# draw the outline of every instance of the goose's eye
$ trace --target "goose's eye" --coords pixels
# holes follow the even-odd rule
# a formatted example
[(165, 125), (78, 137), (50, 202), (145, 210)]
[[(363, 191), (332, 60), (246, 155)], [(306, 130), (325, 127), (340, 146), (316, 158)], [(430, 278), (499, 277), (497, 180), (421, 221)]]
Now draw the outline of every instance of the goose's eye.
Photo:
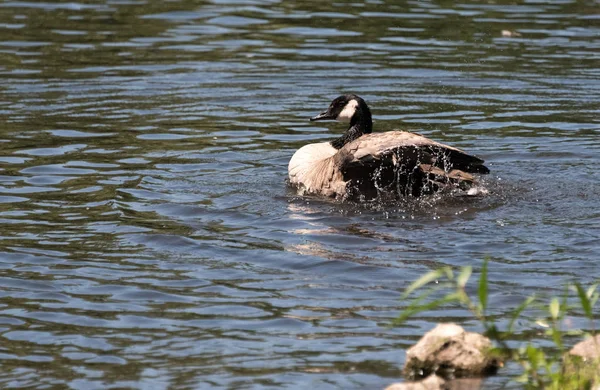
[(335, 110), (340, 111), (344, 108), (345, 104), (345, 102), (340, 100), (339, 102), (338, 100), (332, 108)]

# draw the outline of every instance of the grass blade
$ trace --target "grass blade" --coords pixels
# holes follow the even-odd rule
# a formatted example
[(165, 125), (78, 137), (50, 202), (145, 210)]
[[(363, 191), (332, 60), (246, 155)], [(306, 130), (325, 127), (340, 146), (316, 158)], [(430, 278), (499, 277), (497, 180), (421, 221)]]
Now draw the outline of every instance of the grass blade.
[(598, 286), (598, 283), (595, 283), (589, 287), (586, 293), (589, 299), (590, 298), (592, 297)]
[(406, 289), (401, 298), (404, 299), (414, 291), (427, 284), (435, 280), (440, 278), (445, 272), (445, 267), (437, 270), (431, 271), (421, 277), (415, 281)]
[(592, 308), (591, 303), (589, 297), (587, 293), (579, 283), (575, 283), (575, 285), (581, 304), (582, 307), (585, 313), (588, 318), (592, 319), (593, 314), (592, 313)]
[(464, 288), (472, 273), (472, 267), (470, 266), (467, 266), (463, 267), (460, 273), (457, 278), (457, 283), (460, 288)]
[(487, 307), (488, 299), (488, 282), (487, 275), (488, 259), (485, 259), (482, 267), (480, 276), (478, 294), (479, 298), (479, 302), (481, 309), (482, 313), (485, 313)]
[(551, 301), (549, 306), (549, 310), (551, 317), (555, 320), (558, 318), (560, 309), (560, 302), (559, 302), (558, 298), (554, 297)]
[(508, 326), (508, 333), (513, 334), (514, 332), (514, 328), (513, 330), (514, 324), (515, 322), (520, 315), (530, 304), (534, 302), (535, 298), (535, 296), (531, 296), (524, 300), (524, 302), (519, 305), (512, 314), (512, 317)]
[(410, 317), (417, 313), (429, 310), (436, 309), (443, 305), (448, 303), (457, 301), (459, 296), (455, 293), (450, 293), (444, 297), (436, 300), (431, 301), (425, 304), (421, 305), (410, 306), (403, 311), (397, 318), (393, 320), (392, 325), (398, 326), (404, 322)]
[(453, 281), (454, 279), (454, 275), (451, 267), (444, 267), (442, 270), (444, 271), (448, 280)]

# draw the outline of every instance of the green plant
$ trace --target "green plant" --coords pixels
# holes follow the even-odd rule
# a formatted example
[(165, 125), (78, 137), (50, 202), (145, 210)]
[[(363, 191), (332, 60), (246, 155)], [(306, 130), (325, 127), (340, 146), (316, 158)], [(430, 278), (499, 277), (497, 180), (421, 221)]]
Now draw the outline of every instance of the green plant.
[[(570, 306), (569, 292), (575, 292), (579, 308), (589, 320), (591, 333), (595, 333), (593, 309), (599, 298), (596, 284), (585, 290), (578, 282), (568, 286), (561, 298), (554, 297), (547, 300), (534, 296), (529, 297), (509, 313), (510, 322), (505, 330), (498, 329), (495, 318), (488, 315), (488, 259), (483, 262), (479, 278), (476, 298), (471, 297), (465, 288), (472, 274), (472, 266), (463, 267), (457, 274), (448, 266), (427, 273), (412, 283), (401, 297), (407, 299), (418, 290), (422, 291), (419, 295), (413, 298), (408, 305), (395, 320), (393, 324), (398, 325), (421, 312), (438, 308), (451, 303), (458, 303), (467, 309), (481, 322), (486, 334), (497, 346), (491, 353), (499, 354), (505, 359), (517, 362), (523, 369), (522, 374), (515, 379), (529, 389), (575, 390), (590, 388), (598, 378), (597, 369), (590, 370), (593, 374), (580, 375), (576, 373), (565, 371), (561, 364), (565, 351), (564, 337), (568, 335), (581, 335), (583, 331), (565, 331), (561, 327), (567, 313), (573, 311), (575, 307)], [(536, 322), (546, 328), (545, 335), (554, 343), (554, 348), (541, 348), (534, 345), (529, 341), (515, 348), (510, 346), (509, 340), (517, 340), (514, 327), (516, 321), (527, 309), (543, 314)]]

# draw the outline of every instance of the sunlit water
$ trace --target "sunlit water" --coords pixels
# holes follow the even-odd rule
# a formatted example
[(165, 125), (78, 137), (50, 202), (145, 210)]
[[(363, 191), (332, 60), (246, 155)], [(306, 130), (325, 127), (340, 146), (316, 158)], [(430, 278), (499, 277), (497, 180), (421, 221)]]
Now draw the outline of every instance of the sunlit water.
[[(398, 298), (405, 287), (420, 275), (441, 265), (478, 267), (489, 256), (492, 313), (501, 316), (533, 292), (559, 293), (570, 280), (588, 284), (597, 280), (600, 249), (599, 173), (600, 153), (600, 47), (597, 3), (558, 1), (505, 2), (371, 1), (353, 3), (254, 1), (135, 1), (99, 0), (95, 2), (5, 2), (0, 5), (0, 216), (2, 223), (0, 266), (0, 382), (3, 387), (98, 389), (110, 388), (381, 388), (400, 379), (405, 349), (438, 321), (449, 320), (478, 329), (466, 312), (453, 308), (425, 313), (394, 329), (387, 326), (406, 304)], [(409, 129), (464, 149), (485, 159), (493, 173), (483, 180), (490, 193), (487, 197), (410, 201), (384, 205), (355, 205), (297, 196), (286, 185), (287, 163), (295, 150), (306, 143), (332, 139), (345, 129), (339, 124), (310, 124), (307, 118), (323, 110), (341, 92), (359, 93), (372, 106), (376, 130)], [(486, 383), (489, 388), (507, 385), (518, 371), (510, 365)], [(501, 30), (517, 31), (521, 36), (503, 37)], [(533, 327), (525, 318), (520, 324), (522, 331)]]

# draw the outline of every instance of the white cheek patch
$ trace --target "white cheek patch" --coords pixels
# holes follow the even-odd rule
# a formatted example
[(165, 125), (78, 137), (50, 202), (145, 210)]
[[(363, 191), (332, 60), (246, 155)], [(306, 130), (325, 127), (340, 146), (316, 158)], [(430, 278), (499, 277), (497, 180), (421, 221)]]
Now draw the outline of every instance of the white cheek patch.
[(353, 99), (348, 102), (344, 108), (337, 117), (336, 120), (342, 122), (350, 122), (351, 119), (354, 115), (355, 114), (358, 103), (355, 99)]

